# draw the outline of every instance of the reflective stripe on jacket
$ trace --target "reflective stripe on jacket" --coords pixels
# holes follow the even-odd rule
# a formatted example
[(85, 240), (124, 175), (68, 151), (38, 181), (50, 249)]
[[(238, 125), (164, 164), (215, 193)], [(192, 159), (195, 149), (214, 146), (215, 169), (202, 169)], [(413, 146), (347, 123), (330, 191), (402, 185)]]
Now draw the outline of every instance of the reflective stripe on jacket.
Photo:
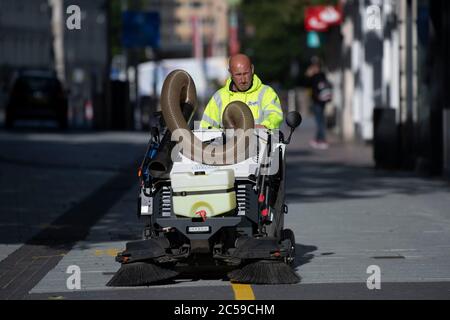
[(206, 128), (211, 127), (216, 128), (223, 127), (222, 120), (222, 116), (225, 108), (231, 101), (241, 101), (247, 104), (252, 112), (256, 124), (260, 124), (265, 126), (269, 129), (274, 129), (279, 128), (283, 118), (283, 114), (278, 96), (270, 86), (262, 84), (261, 80), (254, 74), (251, 88), (245, 92), (233, 91), (230, 90), (231, 82), (231, 77), (227, 80), (226, 85), (216, 92), (207, 104), (200, 124), (201, 128)]

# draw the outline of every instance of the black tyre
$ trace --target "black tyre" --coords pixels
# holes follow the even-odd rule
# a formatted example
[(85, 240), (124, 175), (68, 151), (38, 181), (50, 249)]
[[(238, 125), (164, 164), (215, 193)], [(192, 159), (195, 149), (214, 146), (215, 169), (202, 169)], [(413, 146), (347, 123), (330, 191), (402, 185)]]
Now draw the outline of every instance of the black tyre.
[(288, 229), (283, 229), (281, 232), (281, 241), (288, 240), (290, 241), (290, 248), (288, 257), (287, 257), (285, 262), (290, 265), (293, 265), (295, 260), (295, 246), (296, 248), (295, 236), (292, 230)]
[(142, 240), (147, 240), (155, 237), (158, 235), (155, 232), (154, 228), (151, 226), (151, 222), (147, 224), (146, 225), (142, 232)]
[(271, 224), (267, 226), (266, 230), (269, 237), (274, 237), (281, 240), (281, 233), (284, 227), (284, 219), (285, 189), (285, 160), (280, 157), (280, 173), (281, 175), (274, 205), (274, 216), (273, 220)]

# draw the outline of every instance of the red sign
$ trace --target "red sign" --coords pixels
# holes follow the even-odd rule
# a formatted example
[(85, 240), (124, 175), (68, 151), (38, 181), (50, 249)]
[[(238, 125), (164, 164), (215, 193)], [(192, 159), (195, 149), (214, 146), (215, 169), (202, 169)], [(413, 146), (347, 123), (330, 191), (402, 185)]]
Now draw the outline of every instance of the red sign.
[(342, 12), (340, 8), (336, 6), (312, 6), (306, 8), (305, 13), (305, 29), (308, 31), (313, 31), (322, 32), (327, 31), (330, 26), (339, 25), (342, 21)]

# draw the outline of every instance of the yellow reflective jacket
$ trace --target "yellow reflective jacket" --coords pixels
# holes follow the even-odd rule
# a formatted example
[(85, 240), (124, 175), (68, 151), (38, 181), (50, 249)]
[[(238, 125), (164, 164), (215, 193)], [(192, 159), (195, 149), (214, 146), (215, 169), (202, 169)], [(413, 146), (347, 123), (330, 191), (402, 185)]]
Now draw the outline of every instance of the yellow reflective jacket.
[(256, 124), (260, 124), (265, 126), (269, 129), (278, 129), (283, 119), (283, 114), (278, 96), (270, 86), (262, 84), (257, 75), (253, 75), (253, 80), (251, 88), (245, 92), (233, 91), (230, 90), (231, 84), (231, 78), (228, 79), (225, 86), (218, 90), (210, 100), (205, 109), (200, 125), (201, 129), (211, 127), (216, 128), (223, 127), (222, 120), (222, 116), (226, 106), (233, 101), (240, 101), (246, 103), (252, 112)]

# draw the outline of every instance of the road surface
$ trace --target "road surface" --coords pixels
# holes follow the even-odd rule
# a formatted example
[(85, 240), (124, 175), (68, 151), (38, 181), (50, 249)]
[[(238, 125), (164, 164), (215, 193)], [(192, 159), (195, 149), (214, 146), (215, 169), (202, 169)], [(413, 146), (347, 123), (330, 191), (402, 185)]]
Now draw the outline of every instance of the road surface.
[[(113, 260), (118, 251), (123, 250), (126, 242), (140, 237), (142, 225), (136, 215), (137, 179), (136, 172), (149, 137), (147, 133), (127, 132), (60, 132), (49, 130), (32, 130), (0, 131), (0, 299), (18, 299), (49, 300), (69, 299), (234, 300), (385, 299), (450, 299), (450, 190), (448, 181), (417, 176), (410, 172), (389, 172), (374, 169), (370, 145), (344, 144), (332, 137), (330, 150), (319, 151), (309, 148), (308, 141), (313, 135), (313, 124), (308, 118), (294, 135), (292, 144), (288, 148), (288, 177), (287, 200), (289, 207), (285, 225), (295, 232), (297, 256), (294, 267), (303, 280), (297, 285), (232, 285), (222, 272), (196, 270), (188, 277), (181, 277), (162, 285), (134, 288), (111, 288), (104, 286), (120, 266)], [(77, 266), (81, 272), (81, 289), (68, 289), (67, 281), (71, 274), (66, 272), (70, 266)], [(379, 270), (380, 287), (369, 289), (367, 283), (374, 285)]]

